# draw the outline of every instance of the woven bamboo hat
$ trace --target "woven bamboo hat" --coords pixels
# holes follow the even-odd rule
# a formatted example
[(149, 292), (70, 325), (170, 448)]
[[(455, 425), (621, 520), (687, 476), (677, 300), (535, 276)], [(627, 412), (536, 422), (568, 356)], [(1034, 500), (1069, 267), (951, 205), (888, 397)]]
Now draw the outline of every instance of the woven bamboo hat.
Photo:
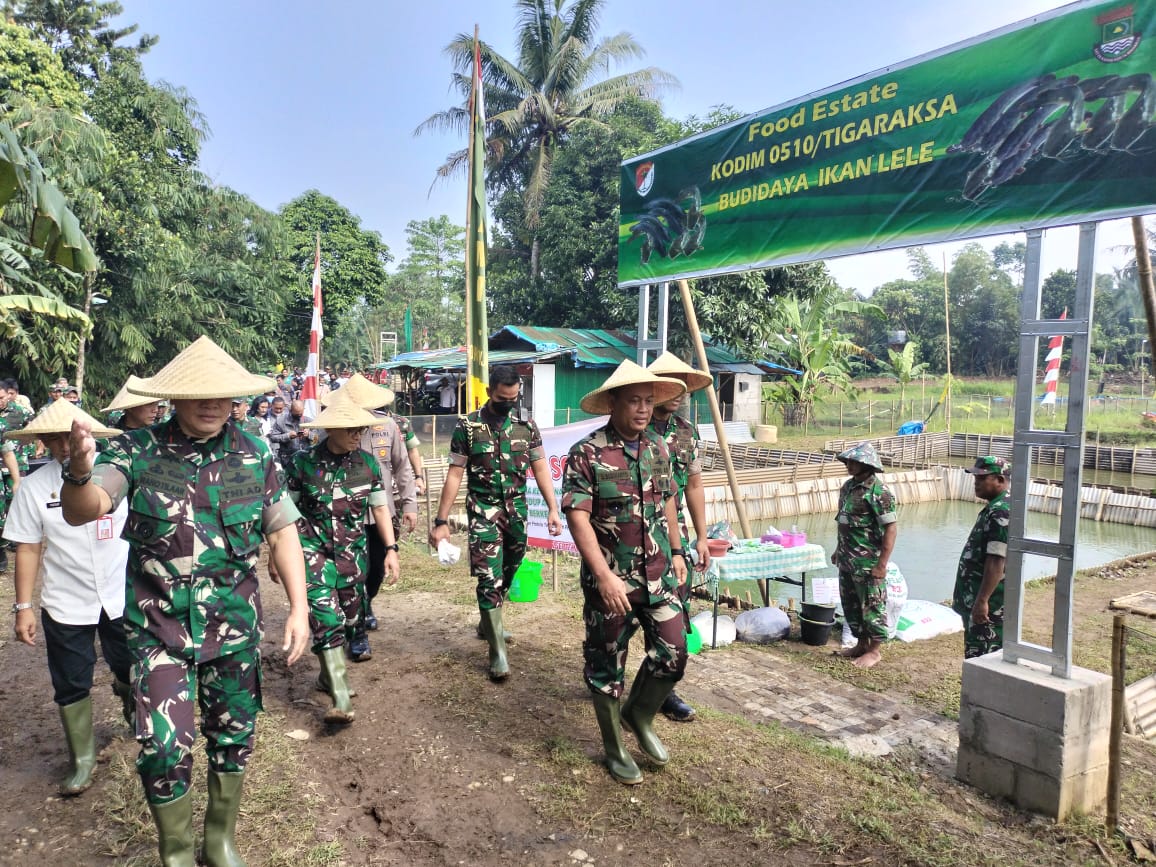
[(610, 377), (597, 389), (584, 396), (580, 402), (580, 409), (595, 416), (610, 413), (610, 393), (613, 389), (638, 384), (654, 384), (654, 403), (664, 403), (682, 395), (686, 391), (686, 387), (680, 380), (663, 378), (627, 359), (623, 361)]
[(374, 384), (361, 374), (357, 372), (348, 380), (346, 384), (336, 391), (331, 391), (321, 399), (321, 406), (328, 406), (333, 400), (337, 394), (347, 393), (356, 405), (368, 410), (376, 409), (391, 404), (395, 399), (395, 394), (391, 389)]
[(380, 419), (374, 416), (367, 410), (357, 405), (352, 396), (344, 393), (347, 389), (343, 388), (331, 394), (328, 406), (312, 421), (300, 424), (302, 428), (333, 429), (368, 427), (379, 423)]
[(131, 374), (124, 385), (107, 407), (105, 407), (100, 411), (104, 412), (121, 411), (157, 402), (159, 398), (131, 393), (129, 389), (131, 385), (141, 386), (143, 379)]
[(17, 440), (30, 440), (43, 435), (62, 433), (69, 433), (75, 420), (86, 422), (90, 426), (92, 437), (103, 438), (119, 435), (123, 431), (103, 426), (98, 421), (71, 402), (61, 398), (53, 402), (23, 428), (19, 430), (6, 432), (5, 436)]
[(131, 394), (160, 399), (187, 400), (227, 398), (265, 392), (273, 383), (272, 379), (250, 373), (211, 339), (204, 334), (182, 351), (154, 376), (126, 386)]
[(646, 369), (658, 376), (677, 379), (685, 383), (687, 393), (693, 393), (707, 388), (713, 381), (711, 376), (691, 367), (669, 351), (665, 351), (650, 364)]

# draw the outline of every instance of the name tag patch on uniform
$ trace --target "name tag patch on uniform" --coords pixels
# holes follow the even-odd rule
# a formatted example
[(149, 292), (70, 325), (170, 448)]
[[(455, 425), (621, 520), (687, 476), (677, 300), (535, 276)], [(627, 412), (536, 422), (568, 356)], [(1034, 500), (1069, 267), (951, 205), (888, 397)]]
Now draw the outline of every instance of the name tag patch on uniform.
[(106, 541), (114, 538), (114, 532), (113, 519), (108, 515), (97, 518), (96, 537), (98, 541)]
[(237, 471), (237, 472), (222, 475), (220, 494), (221, 500), (242, 500), (264, 497), (264, 486), (261, 479), (251, 472)]
[(180, 464), (161, 463), (150, 467), (141, 476), (139, 486), (143, 491), (155, 491), (176, 498), (184, 498), (187, 492), (188, 477), (184, 469)]

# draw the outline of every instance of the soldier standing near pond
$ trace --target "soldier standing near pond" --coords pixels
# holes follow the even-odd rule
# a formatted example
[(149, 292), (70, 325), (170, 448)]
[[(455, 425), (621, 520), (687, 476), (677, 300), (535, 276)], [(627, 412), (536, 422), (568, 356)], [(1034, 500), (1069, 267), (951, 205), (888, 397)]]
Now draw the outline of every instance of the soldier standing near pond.
[(1002, 649), (1004, 604), (1003, 599), (1003, 580), (1007, 553), (1010, 518), (1010, 463), (996, 456), (977, 457), (974, 466), (965, 471), (973, 475), (976, 498), (988, 501), (979, 514), (965, 545), (959, 562), (951, 607), (963, 618), (965, 659), (978, 657)]
[[(682, 543), (680, 547), (688, 548), (690, 538), (687, 522), (688, 513), (695, 530), (697, 559), (696, 570), (703, 573), (709, 566), (710, 558), (706, 535), (707, 530), (704, 488), (702, 482), (702, 466), (698, 434), (691, 422), (677, 414), (689, 395), (707, 388), (712, 382), (710, 375), (694, 369), (670, 352), (664, 352), (646, 369), (658, 376), (676, 379), (687, 386), (685, 394), (664, 403), (656, 403), (648, 431), (664, 439), (670, 454)], [(669, 719), (680, 722), (694, 721), (696, 715), (693, 708), (672, 691), (660, 710)], [(690, 631), (689, 595), (691, 581), (680, 586), (679, 594), (683, 604), (686, 631)]]
[(481, 630), (489, 645), (489, 678), (498, 683), (509, 676), (502, 608), (514, 575), (525, 556), (527, 537), (526, 474), (531, 469), (547, 506), (549, 534), (560, 535), (562, 527), (540, 433), (534, 421), (513, 414), (521, 391), (521, 379), (513, 366), (494, 366), (489, 373), (489, 399), (481, 409), (460, 418), (451, 438), (449, 467), (429, 541), (434, 547), (449, 536), (448, 516), (464, 475), (468, 472), (466, 505), (469, 523), (470, 572), (477, 580), (477, 599), (481, 617)]
[(884, 469), (873, 445), (864, 442), (836, 456), (844, 463), (851, 477), (841, 488), (837, 516), (837, 546), (831, 560), (840, 573), (840, 594), (844, 615), (857, 641), (856, 646), (837, 652), (839, 656), (852, 659), (854, 666), (869, 669), (881, 659), (880, 649), (888, 636), (886, 613), (886, 572), (897, 534), (897, 503), (891, 491), (875, 476)]
[(208, 790), (203, 859), (211, 867), (243, 865), (234, 838), (245, 769), (253, 748), (256, 717), (261, 708), (260, 671), (261, 609), (256, 568), (259, 545), (264, 537), (290, 603), (283, 646), (289, 665), (299, 658), (309, 640), (303, 557), (295, 523), (299, 514), (283, 487), (268, 447), (228, 422), (232, 396), (264, 391), (271, 381), (251, 374), (204, 335), (157, 373), (129, 390), (142, 395), (172, 398), (176, 414), (170, 420), (117, 438), (97, 456), (89, 425), (75, 421), (70, 438), (70, 458), (62, 473), (61, 501), (65, 520), (74, 526), (94, 521), (127, 500), (130, 508), (124, 534), (130, 545), (124, 626), (132, 659), (137, 738), (141, 745), (137, 766), (157, 830), (162, 864), (192, 867), (194, 860), (191, 784), (195, 730), (194, 692), (199, 701), (208, 762)]
[[(670, 402), (685, 392), (683, 382), (659, 377), (627, 359), (601, 387), (582, 398), (581, 410), (594, 415), (610, 414), (610, 422), (570, 448), (563, 485), (563, 507), (582, 562), (580, 581), (584, 597), (584, 678), (591, 692), (610, 774), (623, 785), (639, 784), (643, 775), (622, 741), (622, 725), (633, 731), (643, 752), (658, 766), (666, 765), (670, 756), (652, 727), (655, 715), (684, 673), (687, 658), (684, 610), (678, 591), (687, 579), (687, 558), (681, 542), (670, 456), (663, 439), (646, 434), (655, 404)], [(626, 701), (620, 706), (629, 641), (640, 624), (645, 633), (647, 651)]]

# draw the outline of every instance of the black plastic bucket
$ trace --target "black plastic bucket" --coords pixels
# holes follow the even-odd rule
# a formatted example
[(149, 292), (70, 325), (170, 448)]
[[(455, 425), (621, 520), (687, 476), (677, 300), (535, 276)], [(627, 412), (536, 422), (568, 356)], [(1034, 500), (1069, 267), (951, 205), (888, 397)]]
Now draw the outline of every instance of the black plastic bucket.
[(816, 624), (831, 624), (834, 622), (836, 606), (832, 603), (811, 603), (803, 602), (801, 608), (801, 620), (808, 620)]
[(828, 643), (833, 622), (819, 622), (800, 616), (801, 636), (804, 644), (811, 646), (823, 646)]

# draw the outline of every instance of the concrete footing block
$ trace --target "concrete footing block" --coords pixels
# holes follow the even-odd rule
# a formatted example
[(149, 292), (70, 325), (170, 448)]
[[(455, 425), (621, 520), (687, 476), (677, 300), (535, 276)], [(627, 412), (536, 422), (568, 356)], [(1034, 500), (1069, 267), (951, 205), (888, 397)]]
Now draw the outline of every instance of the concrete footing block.
[(964, 662), (959, 729), (958, 778), (991, 795), (1007, 798), (1025, 809), (1062, 820), (1074, 812), (1093, 813), (1103, 808), (1106, 796), (1111, 677), (1076, 667), (1070, 679), (1054, 677), (1046, 668), (1028, 663), (1014, 664), (1003, 661), (1002, 651)]

